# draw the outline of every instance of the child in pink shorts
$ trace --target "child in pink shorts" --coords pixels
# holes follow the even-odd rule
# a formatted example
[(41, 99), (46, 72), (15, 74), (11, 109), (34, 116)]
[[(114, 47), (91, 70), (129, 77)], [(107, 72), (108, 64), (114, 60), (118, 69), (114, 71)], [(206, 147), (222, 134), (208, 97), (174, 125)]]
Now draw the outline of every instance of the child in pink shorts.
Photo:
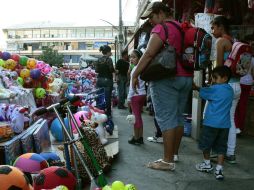
[(142, 55), (142, 53), (140, 50), (134, 49), (130, 56), (130, 63), (135, 65), (131, 72), (131, 76), (130, 83), (129, 91), (127, 99), (128, 100), (128, 104), (130, 104), (132, 109), (133, 114), (135, 117), (134, 132), (133, 136), (127, 141), (131, 144), (143, 144), (143, 122), (141, 114), (142, 112), (143, 106), (145, 102), (146, 98), (145, 81), (141, 80), (139, 76), (138, 78), (139, 82), (139, 87), (137, 88), (137, 92), (134, 91), (131, 84), (132, 84), (132, 74), (136, 69), (136, 67)]

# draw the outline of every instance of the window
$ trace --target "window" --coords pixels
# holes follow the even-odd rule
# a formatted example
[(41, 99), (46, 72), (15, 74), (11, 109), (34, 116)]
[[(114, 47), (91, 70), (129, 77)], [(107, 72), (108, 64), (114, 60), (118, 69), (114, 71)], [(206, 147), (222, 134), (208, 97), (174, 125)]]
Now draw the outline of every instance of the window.
[(86, 31), (86, 37), (89, 38), (94, 38), (94, 28), (87, 28)]
[(50, 37), (50, 33), (49, 29), (42, 29), (41, 32), (41, 37), (44, 38), (49, 38)]
[(50, 30), (50, 38), (57, 38), (58, 36), (58, 30)]
[(105, 29), (105, 38), (112, 38), (113, 35), (111, 34), (113, 34), (112, 29)]
[(70, 38), (75, 38), (76, 36), (76, 30), (74, 29), (68, 29), (67, 32), (67, 37)]
[(77, 29), (77, 37), (80, 38), (85, 38), (86, 30), (84, 29)]
[(95, 37), (99, 38), (97, 37), (102, 38), (104, 37), (104, 29), (95, 29)]
[(61, 38), (63, 38), (67, 37), (67, 31), (65, 30), (59, 30), (58, 36)]
[(14, 37), (19, 38), (23, 38), (24, 32), (22, 31), (16, 31), (16, 36)]
[(40, 38), (41, 37), (40, 33), (41, 33), (40, 29), (34, 29), (33, 32), (33, 38)]
[(15, 34), (16, 35), (14, 30), (10, 30), (9, 32), (8, 30), (8, 38), (15, 38)]
[(25, 38), (32, 38), (32, 30), (25, 30), (23, 36)]

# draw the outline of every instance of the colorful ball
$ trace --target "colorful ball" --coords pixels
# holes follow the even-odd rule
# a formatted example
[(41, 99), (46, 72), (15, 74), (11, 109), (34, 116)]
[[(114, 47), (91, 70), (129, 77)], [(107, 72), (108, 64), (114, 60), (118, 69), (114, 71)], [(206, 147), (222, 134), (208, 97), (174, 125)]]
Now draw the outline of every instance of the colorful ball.
[(5, 61), (2, 59), (0, 59), (0, 66), (3, 67), (5, 66)]
[(7, 165), (0, 165), (0, 188), (1, 190), (16, 189), (28, 190), (32, 190), (32, 188), (29, 184), (29, 182), (28, 180), (22, 171), (21, 172), (18, 168)]
[(62, 185), (66, 186), (69, 190), (75, 189), (76, 184), (76, 180), (73, 174), (67, 170), (67, 169), (55, 166), (53, 166), (42, 170), (39, 174), (39, 175), (34, 178), (34, 190), (47, 189), (52, 189), (57, 187), (58, 186)]
[[(62, 142), (63, 140), (63, 134), (62, 127), (59, 120), (58, 119), (57, 117), (56, 120), (55, 118), (51, 124), (50, 129), (50, 130), (53, 137), (54, 137), (56, 141)], [(68, 129), (68, 121), (66, 117), (64, 120), (65, 126), (67, 126)]]
[(41, 76), (41, 71), (38, 69), (34, 69), (30, 70), (30, 76), (32, 79), (36, 79), (35, 80), (40, 78)]
[(65, 186), (63, 185), (59, 185), (61, 186), (57, 186), (57, 187), (53, 189), (56, 190), (67, 190), (69, 189)]
[(125, 185), (125, 186), (124, 190), (137, 190), (137, 188), (132, 184), (129, 184)]
[(112, 188), (111, 186), (112, 190), (124, 190), (125, 186), (123, 182), (121, 181), (114, 181), (112, 184)]
[(46, 90), (42, 88), (36, 88), (35, 93), (35, 97), (39, 99), (45, 98), (46, 94)]
[(15, 63), (17, 62), (12, 59), (9, 59), (5, 61), (5, 67), (4, 65), (5, 68), (10, 70), (14, 70), (17, 64)]
[(2, 52), (2, 56), (0, 57), (4, 60), (7, 60), (11, 58), (11, 54), (8, 52)]
[(23, 86), (24, 85), (24, 81), (22, 77), (18, 77), (16, 81), (17, 81), (19, 85)]
[(45, 168), (49, 167), (49, 166), (46, 160), (40, 155), (36, 153), (26, 153), (18, 157), (15, 161), (13, 165), (14, 166), (20, 169), (21, 171), (31, 173), (37, 173), (41, 170), (45, 169)]
[(20, 72), (20, 77), (22, 77), (24, 79), (30, 76), (30, 70), (28, 69), (22, 69)]
[(32, 58), (29, 58), (27, 61), (27, 65), (26, 65), (28, 69), (35, 69), (36, 67), (36, 60)]
[(20, 56), (17, 54), (12, 54), (11, 56), (11, 60), (12, 59), (17, 62), (19, 62)]
[(24, 56), (21, 56), (19, 60), (19, 64), (23, 66), (26, 66), (27, 65), (28, 57)]

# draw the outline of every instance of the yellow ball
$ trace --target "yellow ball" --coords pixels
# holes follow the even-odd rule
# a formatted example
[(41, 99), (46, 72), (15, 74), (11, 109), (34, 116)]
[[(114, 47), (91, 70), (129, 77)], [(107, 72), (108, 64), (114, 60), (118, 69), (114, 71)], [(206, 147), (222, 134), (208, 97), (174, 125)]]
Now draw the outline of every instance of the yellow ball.
[(137, 190), (137, 188), (132, 184), (129, 184), (125, 185), (125, 186), (124, 190)]
[(5, 68), (10, 70), (14, 70), (14, 68), (15, 68), (17, 64), (15, 63), (17, 62), (12, 59), (9, 59), (5, 61), (5, 67), (4, 65)]
[(124, 190), (125, 186), (123, 182), (119, 181), (114, 181), (112, 184), (112, 190)]
[(28, 69), (32, 69), (36, 68), (36, 60), (32, 58), (29, 58), (27, 62), (27, 65), (26, 65)]
[(24, 79), (30, 76), (30, 70), (28, 69), (22, 69), (20, 73), (20, 77), (22, 77)]

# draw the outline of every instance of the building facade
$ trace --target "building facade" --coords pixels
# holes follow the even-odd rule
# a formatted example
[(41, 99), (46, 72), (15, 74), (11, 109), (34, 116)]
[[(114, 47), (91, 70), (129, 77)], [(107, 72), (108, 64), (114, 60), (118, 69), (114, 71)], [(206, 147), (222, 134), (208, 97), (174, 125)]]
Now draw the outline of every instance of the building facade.
[[(78, 63), (81, 56), (87, 55), (97, 57), (101, 56), (101, 53), (99, 51), (100, 46), (108, 44), (112, 49), (113, 59), (116, 59), (115, 54), (117, 48), (117, 44), (118, 28), (112, 25), (105, 24), (94, 26), (84, 26), (69, 24), (56, 24), (47, 22), (45, 23), (23, 24), (19, 26), (15, 26), (3, 29), (3, 30), (7, 45), (7, 49), (6, 50), (12, 53), (17, 53), (21, 55), (25, 55), (29, 57), (38, 57), (46, 47), (51, 47), (55, 50), (58, 50), (58, 53), (64, 55), (64, 63)], [(126, 38), (129, 39), (129, 36), (132, 36), (134, 28), (133, 26), (125, 26), (126, 34)]]

